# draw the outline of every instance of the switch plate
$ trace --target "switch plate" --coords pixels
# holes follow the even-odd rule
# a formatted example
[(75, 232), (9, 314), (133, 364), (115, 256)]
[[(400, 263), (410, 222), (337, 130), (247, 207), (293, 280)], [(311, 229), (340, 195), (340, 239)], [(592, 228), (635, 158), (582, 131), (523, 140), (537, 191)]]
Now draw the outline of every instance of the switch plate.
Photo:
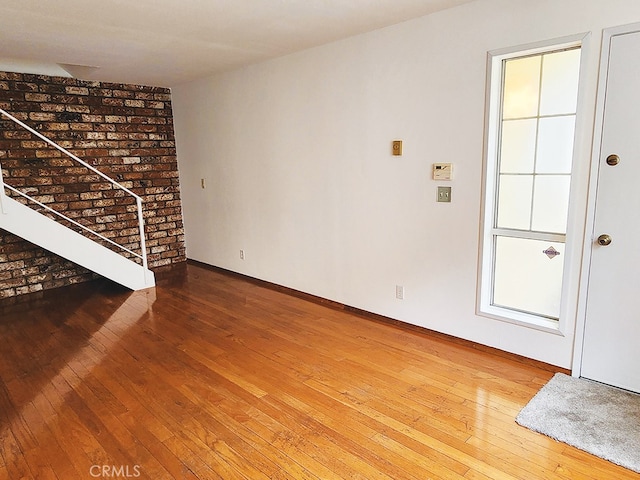
[(434, 163), (433, 166), (432, 178), (435, 180), (452, 180), (452, 163)]
[(400, 140), (396, 140), (392, 142), (392, 154), (395, 156), (401, 156), (402, 154), (402, 141)]
[(451, 202), (451, 187), (445, 186), (438, 186), (437, 189), (437, 202), (442, 202), (447, 203)]

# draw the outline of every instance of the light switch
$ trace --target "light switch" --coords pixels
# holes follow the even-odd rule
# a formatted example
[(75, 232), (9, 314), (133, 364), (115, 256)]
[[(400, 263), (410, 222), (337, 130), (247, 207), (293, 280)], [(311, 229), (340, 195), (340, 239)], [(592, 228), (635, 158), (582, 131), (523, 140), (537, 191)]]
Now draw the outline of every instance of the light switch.
[(445, 186), (438, 186), (437, 189), (437, 202), (441, 202), (450, 203), (451, 201), (451, 187)]

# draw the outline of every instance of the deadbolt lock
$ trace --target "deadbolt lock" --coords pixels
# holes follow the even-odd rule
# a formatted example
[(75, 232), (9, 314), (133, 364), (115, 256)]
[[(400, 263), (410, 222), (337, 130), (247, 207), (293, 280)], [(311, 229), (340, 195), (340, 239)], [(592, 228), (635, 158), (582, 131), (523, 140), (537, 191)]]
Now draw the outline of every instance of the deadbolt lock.
[(618, 165), (620, 161), (620, 157), (619, 156), (615, 154), (610, 154), (606, 159), (606, 163), (610, 166), (614, 166)]

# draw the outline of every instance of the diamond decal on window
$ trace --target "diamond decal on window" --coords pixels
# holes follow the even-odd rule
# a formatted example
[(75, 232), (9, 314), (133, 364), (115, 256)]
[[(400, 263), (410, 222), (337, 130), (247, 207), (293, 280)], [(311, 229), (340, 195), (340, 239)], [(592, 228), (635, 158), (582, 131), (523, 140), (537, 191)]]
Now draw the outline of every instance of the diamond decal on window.
[(552, 259), (557, 256), (561, 254), (560, 252), (556, 250), (553, 246), (550, 246), (549, 248), (543, 251), (544, 254), (548, 256), (548, 258)]

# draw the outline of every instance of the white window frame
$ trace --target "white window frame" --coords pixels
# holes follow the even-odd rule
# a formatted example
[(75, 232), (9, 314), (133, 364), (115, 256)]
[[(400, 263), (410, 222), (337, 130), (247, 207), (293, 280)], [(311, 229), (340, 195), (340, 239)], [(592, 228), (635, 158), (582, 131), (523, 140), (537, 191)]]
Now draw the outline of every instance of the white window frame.
[[(575, 312), (575, 305), (568, 301), (570, 297), (577, 296), (577, 289), (571, 280), (571, 261), (575, 259), (575, 252), (581, 250), (579, 242), (576, 246), (575, 238), (579, 236), (573, 227), (576, 203), (574, 188), (578, 151), (579, 127), (580, 125), (583, 83), (585, 64), (585, 40), (589, 35), (582, 34), (533, 44), (488, 52), (487, 63), (487, 79), (485, 132), (480, 243), (477, 303), (476, 312), (479, 315), (563, 336), (571, 313)], [(493, 224), (497, 207), (497, 176), (503, 80), (503, 60), (565, 49), (581, 47), (580, 75), (575, 130), (567, 231), (565, 235), (557, 235), (557, 239), (565, 243), (564, 267), (561, 296), (560, 315), (558, 320), (491, 304), (493, 285), (494, 251), (493, 237), (495, 229)], [(522, 237), (536, 238), (536, 232), (530, 232)], [(544, 239), (554, 241), (546, 234)]]

